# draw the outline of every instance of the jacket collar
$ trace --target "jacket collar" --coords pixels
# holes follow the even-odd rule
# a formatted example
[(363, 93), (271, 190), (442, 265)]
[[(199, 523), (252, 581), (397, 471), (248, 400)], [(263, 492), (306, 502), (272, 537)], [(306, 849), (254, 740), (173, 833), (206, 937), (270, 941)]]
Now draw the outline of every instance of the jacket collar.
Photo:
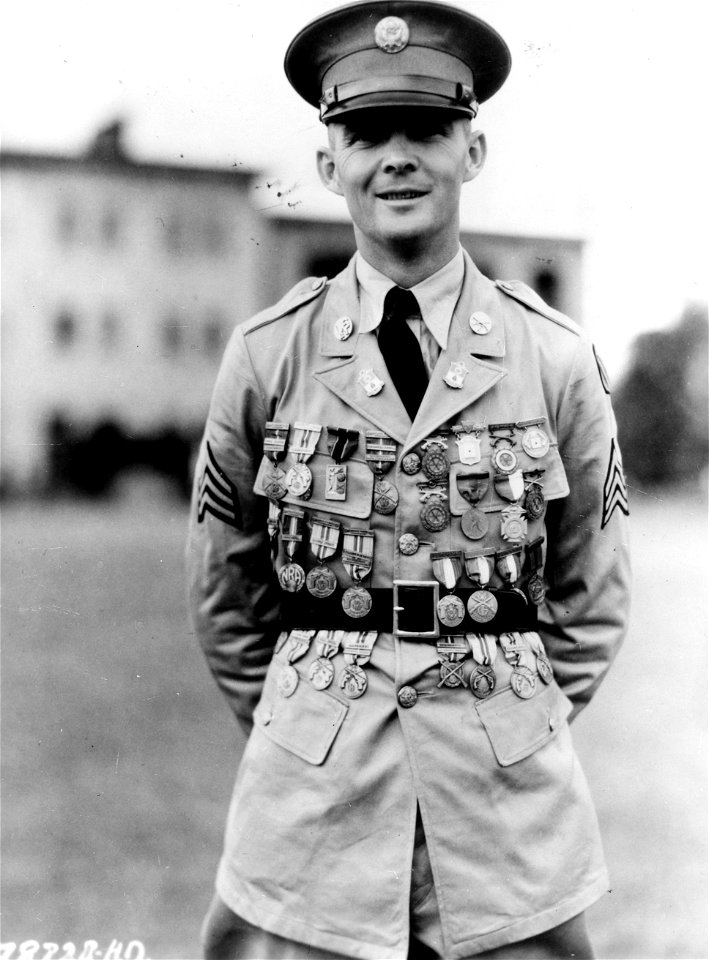
[[(465, 272), (461, 294), (453, 314), (447, 348), (441, 352), (416, 418), (412, 424), (390, 378), (380, 352), (374, 332), (362, 333), (359, 329), (359, 302), (354, 260), (330, 283), (320, 318), (320, 353), (324, 363), (313, 375), (341, 399), (373, 424), (406, 448), (410, 448), (432, 434), (489, 390), (507, 374), (502, 367), (488, 360), (501, 360), (505, 355), (504, 316), (499, 294), (491, 281), (484, 277), (465, 252)], [(370, 369), (384, 384), (383, 390), (369, 397), (358, 379), (361, 372)], [(491, 322), (489, 333), (474, 334), (469, 322), (472, 312), (486, 313)], [(467, 371), (459, 388), (449, 386), (445, 380), (452, 363), (463, 363)], [(349, 316), (353, 326), (352, 334), (345, 340), (339, 340), (335, 332), (337, 320)]]

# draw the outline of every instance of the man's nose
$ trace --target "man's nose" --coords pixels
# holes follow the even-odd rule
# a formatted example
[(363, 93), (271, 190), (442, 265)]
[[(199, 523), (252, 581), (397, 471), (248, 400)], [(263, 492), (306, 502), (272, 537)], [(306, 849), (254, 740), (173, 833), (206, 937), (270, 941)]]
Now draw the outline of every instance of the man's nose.
[(385, 145), (382, 163), (383, 172), (394, 173), (401, 173), (415, 170), (418, 166), (418, 157), (409, 138), (402, 134), (397, 133), (391, 136)]

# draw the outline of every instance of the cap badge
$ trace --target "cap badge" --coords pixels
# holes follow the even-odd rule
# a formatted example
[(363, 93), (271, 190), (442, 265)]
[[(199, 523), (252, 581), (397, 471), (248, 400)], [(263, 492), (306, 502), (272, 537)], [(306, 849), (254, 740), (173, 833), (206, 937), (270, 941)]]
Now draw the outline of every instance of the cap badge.
[(353, 329), (352, 319), (348, 316), (342, 316), (335, 322), (334, 329), (335, 336), (341, 341), (347, 340), (351, 336)]
[(385, 52), (393, 54), (401, 51), (407, 46), (409, 39), (409, 29), (407, 23), (401, 18), (394, 16), (388, 16), (379, 21), (375, 27), (374, 36), (377, 46)]

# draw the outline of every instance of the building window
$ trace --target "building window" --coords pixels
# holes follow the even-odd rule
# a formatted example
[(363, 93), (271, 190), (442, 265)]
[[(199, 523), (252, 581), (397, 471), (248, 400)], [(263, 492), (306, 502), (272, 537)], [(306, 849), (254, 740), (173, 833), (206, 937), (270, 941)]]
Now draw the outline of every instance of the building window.
[(109, 247), (115, 246), (118, 238), (118, 216), (115, 210), (108, 209), (104, 211), (101, 221), (101, 234), (104, 244)]
[(537, 272), (534, 279), (534, 288), (549, 306), (559, 309), (559, 283), (557, 274), (551, 269), (546, 268)]
[(58, 314), (54, 322), (53, 340), (57, 348), (64, 350), (69, 348), (76, 342), (77, 330), (76, 319), (71, 311), (65, 309)]
[(77, 237), (77, 218), (76, 211), (73, 206), (67, 202), (62, 205), (59, 211), (58, 218), (58, 235), (62, 243), (69, 244), (75, 241)]
[(162, 347), (165, 355), (172, 357), (176, 356), (180, 353), (183, 343), (183, 326), (176, 318), (170, 318), (163, 322), (161, 330)]

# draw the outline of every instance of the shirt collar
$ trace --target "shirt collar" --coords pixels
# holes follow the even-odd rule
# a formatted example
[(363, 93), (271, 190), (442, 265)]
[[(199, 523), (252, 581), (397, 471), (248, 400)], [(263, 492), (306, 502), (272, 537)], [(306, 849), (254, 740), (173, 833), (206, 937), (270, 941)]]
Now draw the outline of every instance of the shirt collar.
[[(418, 302), (424, 323), (442, 350), (446, 348), (452, 315), (462, 288), (465, 267), (462, 247), (459, 247), (455, 256), (445, 265), (429, 277), (410, 288)], [(361, 307), (360, 330), (364, 332), (375, 331), (382, 319), (384, 297), (395, 283), (366, 261), (358, 251), (355, 266), (360, 291), (360, 303)]]

